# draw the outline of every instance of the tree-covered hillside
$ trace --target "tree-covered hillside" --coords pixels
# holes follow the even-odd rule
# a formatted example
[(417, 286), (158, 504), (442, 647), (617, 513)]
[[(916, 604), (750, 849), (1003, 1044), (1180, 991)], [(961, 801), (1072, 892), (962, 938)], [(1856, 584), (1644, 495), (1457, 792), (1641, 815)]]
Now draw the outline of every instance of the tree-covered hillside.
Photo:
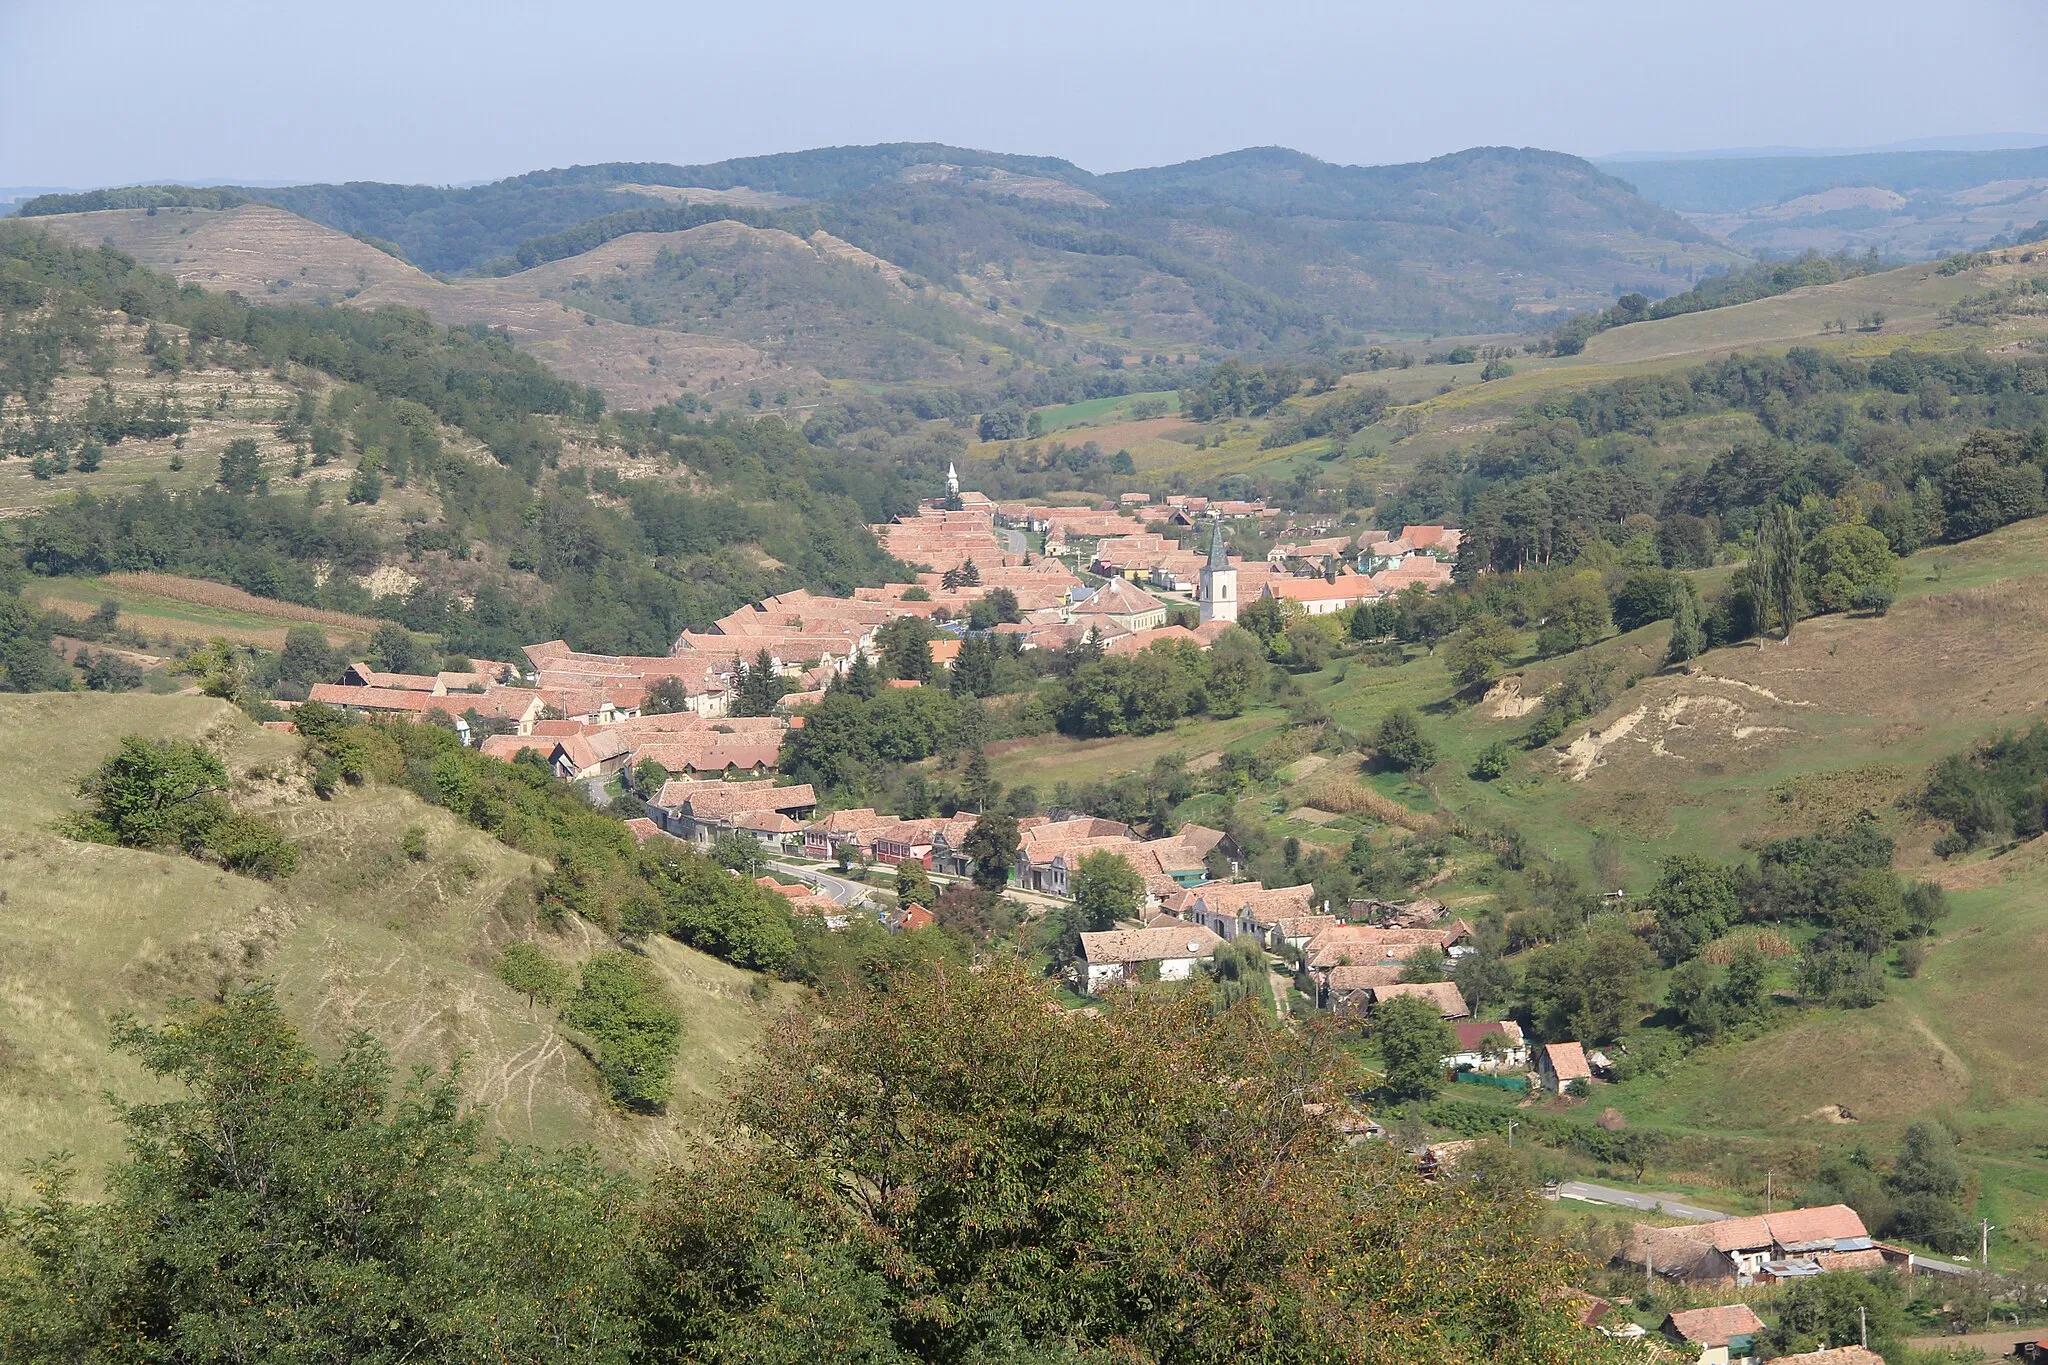
[[(408, 310), (254, 306), (149, 272), (112, 248), (73, 248), (21, 224), (0, 225), (0, 439), (7, 454), (44, 460), (42, 479), (64, 477), (80, 494), (10, 524), (10, 539), (35, 573), (58, 575), (157, 570), (225, 581), (263, 596), (348, 611), (372, 611), (444, 637), (449, 648), (505, 659), (525, 643), (560, 635), (587, 648), (664, 653), (678, 633), (763, 596), (800, 585), (838, 593), (900, 573), (865, 527), (915, 505), (922, 466), (818, 448), (778, 420), (702, 422), (673, 406), (656, 413), (606, 413), (602, 395), (562, 381), (485, 329), (445, 329)], [(164, 382), (201, 363), (266, 369), (294, 394), (207, 487), (94, 494), (100, 460), (120, 461), (122, 442), (191, 431), (211, 414), (107, 396), (114, 333), (144, 322), (155, 329), (147, 346)], [(437, 514), (393, 526), (370, 515), (387, 490), (431, 490)], [(420, 580), (407, 594), (372, 598), (355, 576), (396, 560)], [(331, 459), (356, 465), (343, 500), (306, 475)], [(561, 467), (565, 443), (606, 454), (612, 464), (592, 480), (580, 464)]]
[[(1305, 346), (1332, 330), (1455, 331), (1509, 326), (1519, 310), (1607, 300), (1615, 284), (1666, 294), (1686, 287), (1702, 269), (1738, 259), (1675, 216), (1579, 158), (1524, 149), (1479, 148), (1411, 166), (1336, 167), (1286, 149), (1254, 149), (1178, 166), (1097, 176), (1054, 158), (1010, 156), (924, 143), (817, 150), (698, 166), (624, 162), (549, 170), (464, 189), (361, 183), (231, 191), (396, 249), (428, 271), (501, 273), (588, 250), (627, 231), (674, 231), (718, 217), (786, 229), (805, 239), (821, 229), (970, 302), (1156, 345)], [(24, 207), (30, 216), (144, 202), (131, 191), (93, 197), (47, 196)]]

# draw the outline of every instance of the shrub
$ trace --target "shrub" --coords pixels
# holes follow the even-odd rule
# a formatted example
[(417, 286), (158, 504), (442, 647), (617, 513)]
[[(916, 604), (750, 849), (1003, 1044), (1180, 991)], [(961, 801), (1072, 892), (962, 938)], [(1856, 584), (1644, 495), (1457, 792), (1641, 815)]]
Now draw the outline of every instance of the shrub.
[(291, 875), (297, 868), (299, 850), (274, 825), (251, 816), (232, 813), (217, 824), (208, 837), (208, 848), (231, 870), (266, 880), (274, 880)]
[(530, 1005), (537, 1002), (553, 1005), (566, 994), (571, 977), (570, 969), (539, 945), (527, 940), (517, 940), (507, 945), (494, 962), (494, 970), (511, 988), (528, 996)]
[(1384, 717), (1375, 735), (1373, 746), (1380, 759), (1389, 767), (1403, 771), (1415, 771), (1428, 768), (1438, 760), (1438, 749), (1422, 732), (1415, 714), (1406, 708), (1397, 708)]
[(671, 1093), (670, 1073), (681, 1042), (682, 1024), (651, 964), (633, 954), (615, 950), (598, 954), (584, 964), (578, 989), (563, 1011), (562, 1021), (586, 1033), (595, 1045), (597, 1067), (614, 1100), (625, 1107), (660, 1109)]
[(1495, 780), (1506, 775), (1511, 770), (1514, 756), (1513, 748), (1505, 741), (1496, 740), (1481, 750), (1470, 771), (1473, 778), (1483, 781)]

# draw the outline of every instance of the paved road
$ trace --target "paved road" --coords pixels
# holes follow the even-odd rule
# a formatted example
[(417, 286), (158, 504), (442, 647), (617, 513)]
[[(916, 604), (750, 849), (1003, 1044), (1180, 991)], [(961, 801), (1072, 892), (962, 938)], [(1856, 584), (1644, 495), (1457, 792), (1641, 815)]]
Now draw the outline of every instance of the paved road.
[(1025, 533), (1020, 530), (1007, 530), (1009, 553), (1021, 555), (1028, 552), (1028, 543)]
[(1560, 1184), (1559, 1193), (1561, 1197), (1612, 1205), (1701, 1222), (1726, 1220), (1731, 1216), (1725, 1213), (1688, 1205), (1678, 1201), (1676, 1196), (1642, 1193), (1578, 1181), (1567, 1181)]
[(807, 883), (815, 885), (818, 890), (839, 905), (852, 905), (861, 901), (872, 888), (862, 883), (831, 875), (816, 868), (770, 860), (766, 865), (773, 870), (794, 876)]

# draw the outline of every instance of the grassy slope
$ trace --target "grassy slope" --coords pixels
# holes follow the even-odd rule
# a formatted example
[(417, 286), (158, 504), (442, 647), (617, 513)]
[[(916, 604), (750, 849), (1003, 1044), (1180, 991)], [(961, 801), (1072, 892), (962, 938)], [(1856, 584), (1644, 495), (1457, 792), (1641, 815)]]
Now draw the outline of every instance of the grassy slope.
[[(282, 603), (275, 612), (261, 612), (182, 601), (105, 579), (31, 579), (24, 587), (25, 594), (43, 608), (82, 618), (91, 614), (102, 602), (113, 601), (120, 607), (120, 624), (171, 642), (218, 639), (270, 649), (281, 649), (288, 630), (303, 620)], [(369, 638), (371, 631), (323, 623), (322, 628), (331, 643), (359, 649)]]
[[(533, 1011), (487, 970), (492, 951), (514, 930), (497, 908), (505, 892), (537, 871), (530, 860), (400, 791), (374, 788), (321, 804), (290, 773), (297, 742), (255, 727), (223, 704), (199, 699), (46, 694), (0, 697), (0, 732), (12, 757), (10, 779), (0, 792), (0, 1022), (0, 1150), (24, 1158), (61, 1147), (75, 1153), (89, 1178), (119, 1153), (119, 1135), (100, 1096), (108, 1090), (130, 1101), (152, 1093), (139, 1067), (107, 1047), (111, 1022), (125, 1012), (156, 1019), (176, 996), (204, 996), (233, 975), (267, 976), (318, 1047), (331, 1051), (356, 1029), (369, 1029), (390, 1046), (401, 1067), (464, 1060), (468, 1092), (488, 1108), (490, 1129), (505, 1138), (554, 1145), (591, 1141), (618, 1160), (652, 1161), (674, 1156), (726, 1070), (758, 1037), (764, 1011), (750, 999), (751, 975), (669, 942), (655, 944), (652, 957), (670, 978), (688, 1024), (674, 1107), (664, 1120), (622, 1119), (605, 1105), (589, 1064), (557, 1035), (545, 1010)], [(75, 805), (75, 782), (127, 733), (211, 739), (227, 752), (243, 804), (270, 809), (307, 851), (303, 871), (278, 887), (222, 873), (193, 859), (72, 843), (50, 832), (53, 821)], [(417, 823), (429, 832), (429, 858), (415, 864), (397, 850), (404, 829)], [(598, 945), (581, 932), (549, 945), (571, 957)], [(17, 1160), (0, 1172), (0, 1192), (21, 1191)]]
[[(1354, 754), (1296, 766), (1239, 806), (1280, 833), (1339, 847), (1379, 821), (1363, 812), (1317, 826), (1291, 817), (1304, 800), (1346, 787), (1414, 809), (1436, 805), (1478, 825), (1517, 828), (1533, 847), (1587, 875), (1596, 830), (1620, 836), (1630, 890), (1647, 891), (1659, 855), (1686, 850), (1737, 860), (1747, 844), (1873, 811), (1899, 841), (1903, 870), (1946, 883), (1954, 907), (1917, 980), (1893, 980), (1890, 999), (1871, 1011), (1801, 1013), (1762, 1037), (1699, 1050), (1666, 1074), (1602, 1092), (1627, 1117), (1686, 1130), (1804, 1144), (1862, 1142), (1884, 1151), (1911, 1116), (1932, 1111), (1957, 1128), (1984, 1179), (1983, 1213), (1995, 1222), (2048, 1209), (2048, 1084), (2037, 1043), (2048, 1029), (2048, 840), (1942, 863), (1929, 850), (1935, 832), (1896, 806), (1936, 758), (2033, 718), (2048, 657), (2048, 519), (1911, 557), (1901, 602), (1886, 619), (1831, 617), (1802, 623), (1791, 644), (1730, 648), (1707, 654), (1693, 677), (1657, 671), (1666, 629), (1657, 624), (1594, 647), (1616, 663), (1617, 700), (1600, 715), (1569, 730), (1557, 747), (1522, 756), (1508, 779), (1484, 784), (1466, 775), (1477, 750), (1495, 739), (1515, 740), (1534, 718), (1502, 703), (1519, 691), (1537, 695), (1570, 661), (1530, 662), (1488, 701), (1453, 704), (1441, 659), (1424, 656), (1392, 669), (1345, 662), (1299, 680), (1341, 723), (1365, 732), (1394, 704), (1416, 707), (1445, 756), (1420, 784), (1363, 770)], [(1286, 738), (1285, 712), (1266, 707), (1230, 721), (1193, 723), (1165, 736), (1084, 742), (1049, 737), (1001, 747), (992, 768), (1005, 783), (1081, 782), (1148, 768), (1157, 755), (1177, 748), (1196, 762), (1225, 748), (1257, 750)], [(1465, 852), (1437, 893), (1468, 910), (1493, 902), (1498, 888), (1487, 857)], [(1211, 822), (1221, 813), (1215, 798), (1200, 798), (1185, 815)], [(1839, 1125), (1816, 1115), (1834, 1104), (1859, 1120)]]
[[(2041, 273), (2040, 259), (2022, 264), (2015, 250), (2003, 260), (1945, 277), (1929, 262), (1731, 307), (1612, 329), (1594, 337), (1581, 355), (1560, 358), (1516, 357), (1511, 377), (1481, 384), (1481, 365), (1427, 365), (1346, 376), (1344, 386), (1384, 386), (1421, 427), (1404, 437), (1391, 420), (1352, 437), (1350, 459), (1330, 467), (1333, 483), (1355, 468), (1373, 482), (1390, 485), (1420, 458), (1470, 444), (1547, 395), (1680, 370), (1747, 350), (1780, 351), (1797, 344), (1858, 357), (1885, 354), (1904, 345), (1925, 350), (1955, 350), (1973, 346), (1996, 350), (2048, 331), (2044, 318), (2012, 318), (1991, 327), (1947, 325), (1942, 312), (1960, 298)], [(1226, 438), (1206, 451), (1147, 432), (1144, 442), (1107, 440), (1092, 428), (1121, 421), (1116, 412), (1083, 416), (1074, 406), (1044, 410), (1049, 434), (1058, 415), (1061, 439), (1103, 439), (1106, 449), (1128, 443), (1143, 475), (1205, 479), (1258, 470), (1284, 476), (1330, 452), (1330, 442), (1321, 439), (1271, 451), (1260, 446), (1268, 421), (1235, 421), (1203, 428), (1174, 423), (1174, 429)], [(1666, 458), (1724, 448), (1737, 437), (1761, 430), (1745, 413), (1711, 415), (1664, 424), (1659, 443)], [(1886, 315), (1880, 332), (1822, 333), (1822, 326), (1844, 319), (1854, 328), (1873, 310)], [(1513, 346), (1521, 338), (1489, 336), (1475, 343)], [(1295, 407), (1327, 400), (1293, 399)]]

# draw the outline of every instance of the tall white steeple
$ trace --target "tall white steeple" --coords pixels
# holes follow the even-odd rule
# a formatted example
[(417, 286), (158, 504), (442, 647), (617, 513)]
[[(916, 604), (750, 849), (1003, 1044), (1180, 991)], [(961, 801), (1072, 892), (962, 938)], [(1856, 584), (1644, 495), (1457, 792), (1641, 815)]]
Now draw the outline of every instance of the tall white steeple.
[(960, 480), (955, 465), (949, 461), (946, 482), (948, 497), (957, 497), (960, 492)]
[(1216, 526), (1208, 559), (1199, 574), (1198, 601), (1200, 622), (1206, 623), (1212, 621), (1235, 622), (1238, 618), (1237, 569), (1229, 563), (1225, 548), (1223, 528), (1220, 519)]

